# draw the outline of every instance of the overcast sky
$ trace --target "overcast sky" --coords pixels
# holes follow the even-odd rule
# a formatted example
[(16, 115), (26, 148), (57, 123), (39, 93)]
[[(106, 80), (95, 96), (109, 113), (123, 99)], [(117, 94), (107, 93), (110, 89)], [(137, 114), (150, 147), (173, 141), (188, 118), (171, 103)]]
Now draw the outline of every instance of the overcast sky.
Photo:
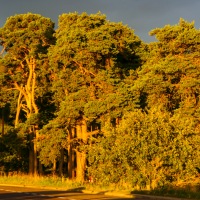
[(154, 41), (154, 37), (148, 35), (149, 31), (155, 28), (160, 27), (169, 24), (173, 25), (178, 23), (180, 18), (182, 18), (190, 22), (195, 20), (195, 26), (198, 30), (200, 27), (200, 0), (0, 0), (0, 26), (3, 26), (7, 18), (16, 14), (26, 13), (28, 12), (40, 14), (46, 17), (50, 18), (57, 24), (59, 14), (73, 12), (77, 11), (78, 13), (87, 12), (88, 14), (100, 12), (106, 15), (108, 20), (115, 22), (122, 22), (130, 27), (135, 30), (135, 34), (139, 36), (143, 41), (147, 42)]

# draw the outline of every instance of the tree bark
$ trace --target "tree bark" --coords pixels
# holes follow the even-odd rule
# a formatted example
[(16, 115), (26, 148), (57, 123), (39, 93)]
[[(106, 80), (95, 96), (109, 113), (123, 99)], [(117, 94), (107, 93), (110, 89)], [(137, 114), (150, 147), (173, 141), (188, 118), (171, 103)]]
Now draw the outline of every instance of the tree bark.
[(4, 110), (5, 108), (3, 106), (2, 111), (2, 123), (1, 121), (2, 125), (2, 135), (4, 135), (4, 128), (5, 122), (4, 118), (5, 118), (4, 114)]
[(52, 172), (54, 177), (56, 174), (56, 158), (53, 163), (53, 167)]
[(33, 177), (34, 173), (34, 161), (33, 146), (33, 141), (32, 143), (33, 138), (33, 134), (31, 130), (31, 128), (29, 128), (29, 133), (30, 131), (28, 140), (30, 141), (29, 152), (29, 175), (32, 175)]
[(33, 153), (34, 163), (34, 167), (33, 165), (34, 169), (34, 176), (38, 176), (38, 165), (37, 150), (37, 142), (38, 134), (38, 130), (36, 128), (38, 127), (34, 127), (33, 132), (35, 139), (34, 137), (35, 140), (33, 142), (33, 146), (34, 152), (33, 150), (34, 155)]
[[(19, 115), (22, 108), (23, 110), (26, 114), (27, 119), (28, 119), (34, 114), (38, 114), (39, 110), (35, 102), (35, 97), (36, 77), (35, 69), (36, 67), (36, 62), (34, 58), (33, 57), (29, 59), (26, 59), (27, 67), (28, 65), (29, 71), (28, 78), (26, 84), (23, 86), (19, 86), (17, 82), (14, 83), (15, 87), (20, 93), (19, 93), (17, 109), (15, 122), (15, 126), (17, 126), (19, 119)], [(38, 129), (38, 124), (30, 124), (29, 133), (30, 134), (29, 141), (30, 145), (29, 150), (29, 174), (36, 176), (38, 175), (38, 168), (37, 149)]]
[(60, 155), (59, 166), (59, 176), (62, 177), (63, 175), (63, 170), (64, 156), (64, 151), (63, 147), (60, 151)]
[(19, 95), (17, 104), (17, 108), (15, 120), (15, 128), (16, 128), (19, 122), (19, 117), (21, 109), (21, 105), (22, 93), (23, 92), (19, 91)]
[(70, 179), (74, 179), (75, 177), (75, 163), (74, 152), (73, 148), (72, 139), (74, 139), (75, 135), (75, 129), (73, 128), (71, 128), (69, 132), (68, 139), (68, 178)]
[[(84, 182), (85, 178), (86, 162), (86, 152), (83, 150), (77, 150), (76, 153), (76, 161), (77, 165), (76, 174), (76, 180), (79, 182)], [(86, 143), (88, 138), (87, 128), (87, 124), (85, 120), (83, 119), (80, 123), (80, 124), (76, 126), (77, 132), (77, 139), (80, 139), (80, 142)]]
[(39, 161), (38, 160), (39, 170), (39, 174), (40, 176), (43, 175), (43, 166), (41, 162)]

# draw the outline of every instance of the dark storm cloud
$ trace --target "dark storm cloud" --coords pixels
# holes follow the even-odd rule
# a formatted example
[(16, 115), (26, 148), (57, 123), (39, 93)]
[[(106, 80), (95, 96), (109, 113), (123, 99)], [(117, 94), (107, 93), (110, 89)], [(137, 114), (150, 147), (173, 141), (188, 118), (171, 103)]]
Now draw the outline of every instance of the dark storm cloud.
[(162, 27), (167, 24), (177, 24), (180, 18), (183, 18), (188, 21), (195, 21), (196, 28), (200, 27), (199, 11), (200, 5), (200, 0), (0, 0), (0, 27), (5, 23), (7, 17), (15, 15), (15, 14), (31, 12), (40, 14), (46, 17), (50, 17), (55, 23), (57, 23), (59, 15), (63, 13), (75, 12), (76, 11), (80, 13), (85, 12), (89, 14), (96, 13), (99, 11), (107, 15), (108, 20), (117, 22), (120, 21), (134, 29), (136, 34), (143, 40), (147, 42), (154, 40), (154, 39), (147, 35), (149, 31), (157, 27)]

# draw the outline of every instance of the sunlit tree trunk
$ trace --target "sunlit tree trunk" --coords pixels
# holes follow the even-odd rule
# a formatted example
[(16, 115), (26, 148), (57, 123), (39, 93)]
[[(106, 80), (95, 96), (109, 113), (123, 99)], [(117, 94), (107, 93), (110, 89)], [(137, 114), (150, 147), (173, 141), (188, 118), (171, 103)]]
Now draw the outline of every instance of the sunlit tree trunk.
[(4, 118), (5, 118), (4, 114), (4, 110), (5, 108), (3, 106), (2, 111), (2, 116), (1, 121), (2, 131), (2, 135), (4, 135), (4, 127), (5, 123)]
[(55, 158), (53, 162), (53, 166), (52, 171), (54, 177), (56, 174), (56, 160)]
[[(17, 127), (19, 119), (19, 116), (21, 109), (26, 113), (27, 120), (28, 119), (34, 114), (38, 114), (39, 110), (35, 102), (35, 98), (36, 78), (36, 74), (35, 70), (36, 66), (36, 62), (34, 58), (29, 58), (31, 59), (26, 59), (27, 67), (28, 65), (29, 71), (28, 78), (26, 83), (25, 86), (19, 86), (17, 82), (14, 83), (15, 87), (19, 92), (18, 102), (16, 116), (15, 123), (15, 127)], [(36, 176), (38, 175), (38, 168), (37, 149), (38, 129), (38, 124), (30, 124), (29, 133), (30, 134), (29, 141), (30, 142), (29, 153), (29, 174)]]
[(81, 152), (77, 151), (76, 158), (77, 164), (76, 179), (78, 182), (84, 182), (85, 178), (86, 161), (86, 156), (85, 152)]
[[(76, 153), (76, 161), (77, 165), (76, 174), (76, 180), (79, 182), (84, 182), (85, 177), (86, 163), (86, 152), (83, 150), (77, 150)], [(88, 138), (87, 127), (86, 121), (84, 120), (83, 120), (76, 126), (77, 134), (77, 139), (80, 139), (81, 142), (86, 143)]]
[(22, 93), (23, 92), (19, 91), (18, 102), (17, 103), (17, 107), (15, 119), (15, 128), (16, 128), (19, 122), (19, 117), (21, 109), (21, 107), (22, 101), (21, 103), (22, 99)]

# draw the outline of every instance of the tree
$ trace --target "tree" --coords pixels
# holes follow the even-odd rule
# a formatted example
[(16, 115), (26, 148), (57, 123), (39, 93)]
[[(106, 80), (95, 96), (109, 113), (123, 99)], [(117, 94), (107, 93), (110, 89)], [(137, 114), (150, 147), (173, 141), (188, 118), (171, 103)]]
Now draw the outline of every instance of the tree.
[[(119, 116), (119, 113), (109, 117), (110, 113), (114, 110), (115, 107), (120, 107), (122, 100), (115, 98), (117, 85), (129, 74), (129, 69), (135, 69), (140, 66), (141, 41), (130, 28), (120, 23), (114, 23), (107, 21), (105, 16), (100, 13), (89, 15), (85, 13), (80, 14), (74, 13), (60, 15), (59, 26), (55, 35), (56, 39), (56, 44), (49, 49), (49, 57), (51, 61), (52, 70), (53, 90), (55, 93), (55, 97), (58, 101), (59, 109), (57, 115), (59, 119), (69, 127), (69, 133), (76, 132), (76, 138), (70, 138), (70, 134), (68, 141), (75, 142), (73, 151), (76, 151), (77, 165), (76, 177), (79, 182), (84, 180), (86, 165), (86, 153), (83, 147), (88, 143), (88, 138), (93, 135), (99, 132), (99, 129), (102, 119), (109, 121)], [(102, 117), (103, 114), (107, 114), (107, 117)], [(108, 106), (108, 101), (110, 105)]]
[(57, 166), (56, 164), (59, 160), (59, 176), (63, 176), (63, 171), (64, 153), (63, 149), (67, 149), (68, 145), (68, 141), (66, 137), (66, 132), (65, 127), (62, 127), (62, 125), (58, 125), (58, 123), (55, 123), (55, 120), (51, 120), (46, 126), (44, 126), (40, 132), (40, 135), (38, 139), (38, 143), (39, 156), (41, 163), (45, 165), (46, 166), (52, 166), (52, 171), (54, 176), (55, 175)]
[(48, 47), (54, 42), (53, 34), (54, 30), (54, 25), (52, 21), (48, 18), (42, 17), (41, 15), (28, 13), (26, 14), (21, 14), (13, 16), (8, 18), (4, 26), (0, 30), (0, 43), (3, 47), (6, 52), (1, 61), (1, 65), (7, 67), (7, 83), (8, 87), (18, 91), (17, 109), (16, 110), (15, 127), (17, 127), (19, 123), (20, 114), (24, 116), (24, 121), (28, 119), (27, 123), (29, 135), (30, 143), (29, 168), (29, 173), (33, 174), (37, 174), (37, 153), (36, 144), (34, 141), (38, 136), (38, 123), (36, 119), (34, 123), (34, 119), (38, 118), (39, 108), (37, 104), (37, 100), (39, 96), (42, 96), (45, 90), (44, 88), (44, 84), (46, 80), (45, 76), (46, 70), (48, 66), (46, 56)]
[[(149, 47), (150, 53), (150, 57), (138, 73), (138, 78), (133, 85), (132, 90), (140, 94), (140, 104), (143, 111), (150, 115), (149, 110), (155, 109), (156, 110), (160, 110), (164, 113), (170, 113), (170, 120), (167, 124), (174, 128), (169, 130), (173, 137), (176, 136), (175, 140), (173, 144), (178, 150), (177, 157), (171, 157), (168, 163), (171, 163), (172, 168), (169, 166), (173, 175), (173, 181), (178, 180), (187, 181), (187, 176), (183, 175), (187, 172), (188, 174), (188, 178), (194, 178), (198, 168), (199, 168), (198, 159), (199, 159), (198, 138), (199, 134), (198, 130), (199, 112), (199, 96), (200, 92), (199, 81), (200, 76), (199, 69), (200, 71), (199, 54), (199, 45), (200, 43), (199, 30), (195, 30), (194, 23), (189, 23), (180, 18), (179, 24), (172, 26), (168, 25), (163, 28), (153, 30), (150, 34), (155, 35), (158, 41), (150, 44)], [(194, 165), (190, 165), (192, 161), (188, 161), (188, 166), (185, 159), (189, 157), (194, 159)], [(194, 154), (191, 153), (191, 148), (195, 148), (196, 159)], [(178, 178), (177, 173), (181, 176)], [(187, 171), (186, 168), (191, 169)], [(174, 121), (176, 125), (173, 124)]]
[(151, 43), (149, 46), (150, 52), (150, 58), (145, 64), (142, 69), (139, 73), (139, 78), (135, 85), (135, 89), (140, 91), (141, 95), (143, 95), (143, 101), (142, 103), (148, 107), (159, 104), (162, 104), (164, 107), (172, 112), (179, 108), (187, 108), (187, 111), (198, 110), (199, 104), (198, 97), (199, 99), (199, 65), (199, 51), (198, 51), (200, 43), (199, 30), (195, 30), (194, 23), (189, 23), (180, 18), (179, 24), (172, 26), (168, 25), (163, 28), (159, 28), (151, 31), (150, 34), (155, 35), (158, 40), (158, 42)]

